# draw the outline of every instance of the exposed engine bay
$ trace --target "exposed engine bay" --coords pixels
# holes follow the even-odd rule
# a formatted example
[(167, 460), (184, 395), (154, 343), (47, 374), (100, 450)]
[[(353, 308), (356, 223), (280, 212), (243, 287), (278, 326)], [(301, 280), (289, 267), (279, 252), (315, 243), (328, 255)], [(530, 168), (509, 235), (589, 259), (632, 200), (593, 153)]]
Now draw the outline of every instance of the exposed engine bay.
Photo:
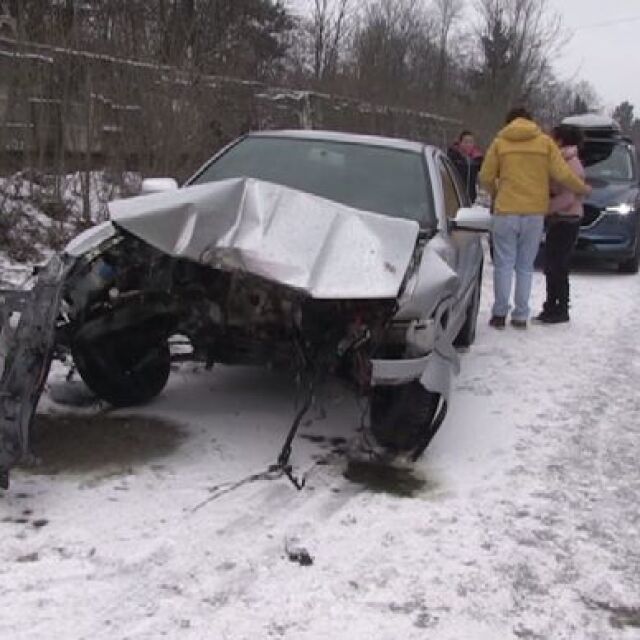
[[(189, 261), (171, 258), (124, 231), (95, 257), (88, 253), (80, 259), (69, 276), (63, 295), (59, 345), (78, 355), (83, 352), (103, 353), (111, 358), (116, 354), (105, 346), (116, 344), (124, 353), (141, 342), (163, 345), (171, 335), (187, 337), (191, 347), (190, 358), (201, 362), (269, 366), (280, 368), (308, 369), (347, 376), (361, 390), (366, 390), (370, 382), (369, 358), (383, 344), (387, 327), (397, 308), (393, 300), (316, 300), (302, 293), (250, 274), (217, 270)], [(115, 404), (130, 404), (114, 398), (108, 398)]]

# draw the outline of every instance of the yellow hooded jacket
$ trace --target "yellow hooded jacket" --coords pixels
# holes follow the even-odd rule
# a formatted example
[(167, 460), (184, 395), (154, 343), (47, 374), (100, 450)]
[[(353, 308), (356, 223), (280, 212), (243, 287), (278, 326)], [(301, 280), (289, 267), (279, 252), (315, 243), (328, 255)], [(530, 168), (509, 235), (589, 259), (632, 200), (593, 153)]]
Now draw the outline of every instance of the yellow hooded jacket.
[(524, 118), (517, 118), (500, 131), (488, 150), (479, 175), (480, 183), (490, 194), (494, 200), (494, 212), (500, 214), (548, 214), (550, 191), (550, 180), (553, 179), (580, 196), (588, 193), (589, 189), (582, 180), (575, 175), (563, 158), (559, 149), (553, 140), (541, 131), (537, 124)]

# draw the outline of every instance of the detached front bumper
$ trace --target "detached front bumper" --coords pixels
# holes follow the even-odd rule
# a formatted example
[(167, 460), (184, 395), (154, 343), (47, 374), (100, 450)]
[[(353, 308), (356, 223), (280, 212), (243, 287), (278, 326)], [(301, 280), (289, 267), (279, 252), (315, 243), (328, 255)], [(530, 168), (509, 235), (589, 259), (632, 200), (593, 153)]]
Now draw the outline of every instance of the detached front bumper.
[(63, 256), (54, 256), (42, 270), (32, 290), (28, 292), (0, 291), (0, 319), (2, 323), (1, 343), (2, 343), (0, 374), (0, 487), (7, 488), (9, 480), (8, 470), (29, 453), (29, 433), (32, 419), (48, 374), (56, 336), (56, 326), (64, 283), (74, 260)]
[(449, 400), (452, 376), (459, 373), (460, 367), (459, 356), (450, 341), (443, 334), (435, 341), (433, 349), (425, 355), (418, 357), (398, 359), (371, 359), (372, 369), (371, 382), (373, 386), (391, 386), (404, 384), (417, 380), (428, 390), (440, 394), (445, 400)]

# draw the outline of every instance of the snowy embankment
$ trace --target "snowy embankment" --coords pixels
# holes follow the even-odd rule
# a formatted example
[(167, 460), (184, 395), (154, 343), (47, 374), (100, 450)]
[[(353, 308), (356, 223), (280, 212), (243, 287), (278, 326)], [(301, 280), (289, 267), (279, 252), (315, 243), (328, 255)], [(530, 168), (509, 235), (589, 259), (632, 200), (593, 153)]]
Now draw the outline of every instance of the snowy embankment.
[(60, 176), (31, 172), (20, 172), (8, 177), (0, 177), (0, 286), (19, 286), (31, 270), (24, 264), (42, 262), (50, 255), (52, 250), (59, 249), (80, 230), (107, 218), (107, 203), (116, 198), (135, 193), (139, 190), (140, 178), (137, 174), (128, 173), (112, 175), (103, 171), (86, 174), (76, 173)]
[[(62, 366), (52, 372), (38, 423), (40, 467), (15, 471), (10, 491), (0, 496), (0, 637), (14, 640), (203, 638), (315, 640), (319, 638), (478, 640), (519, 638), (596, 640), (640, 637), (640, 398), (639, 393), (640, 279), (598, 269), (576, 274), (572, 325), (496, 333), (487, 327), (491, 272), (488, 265), (477, 343), (464, 358), (451, 409), (442, 429), (413, 473), (395, 474), (346, 463), (344, 440), (355, 437), (361, 413), (349, 394), (336, 385), (325, 390), (294, 446), (293, 462), (298, 473), (307, 473), (307, 486), (298, 493), (286, 479), (260, 480), (226, 490), (274, 461), (292, 417), (292, 380), (262, 370), (217, 368), (210, 372), (186, 367), (176, 370), (166, 391), (151, 405), (131, 412), (107, 411), (97, 405), (71, 411), (52, 400), (68, 390)], [(311, 566), (291, 561), (288, 554), (301, 546), (312, 556)]]

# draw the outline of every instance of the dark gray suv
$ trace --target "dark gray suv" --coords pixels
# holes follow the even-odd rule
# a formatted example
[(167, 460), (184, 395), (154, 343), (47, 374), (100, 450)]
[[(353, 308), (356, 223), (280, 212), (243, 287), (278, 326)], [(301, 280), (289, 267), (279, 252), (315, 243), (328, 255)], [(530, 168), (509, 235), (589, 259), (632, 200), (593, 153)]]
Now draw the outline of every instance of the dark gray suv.
[(640, 194), (636, 153), (631, 141), (622, 135), (616, 122), (608, 118), (589, 114), (566, 118), (563, 123), (581, 128), (585, 137), (581, 157), (585, 168), (587, 179), (593, 190), (585, 201), (583, 217), (576, 249), (576, 255), (617, 262), (620, 272), (637, 273), (640, 265)]

